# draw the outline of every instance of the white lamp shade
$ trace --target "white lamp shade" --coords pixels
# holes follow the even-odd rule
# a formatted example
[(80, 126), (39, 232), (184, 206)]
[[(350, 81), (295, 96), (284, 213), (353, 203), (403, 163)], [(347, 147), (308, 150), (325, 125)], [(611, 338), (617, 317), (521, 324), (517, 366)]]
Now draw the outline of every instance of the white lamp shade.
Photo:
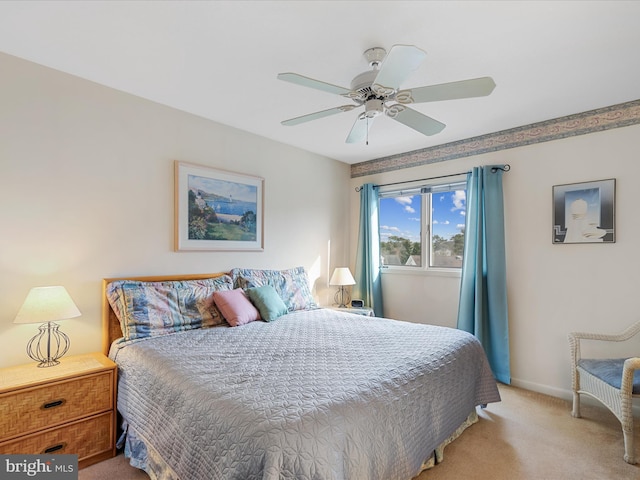
[(356, 283), (348, 267), (337, 267), (334, 271), (331, 277), (329, 284), (332, 285), (355, 285)]
[(66, 319), (80, 316), (81, 313), (71, 298), (66, 289), (62, 286), (51, 286), (47, 287), (36, 287), (31, 289), (26, 298), (13, 323), (41, 323)]

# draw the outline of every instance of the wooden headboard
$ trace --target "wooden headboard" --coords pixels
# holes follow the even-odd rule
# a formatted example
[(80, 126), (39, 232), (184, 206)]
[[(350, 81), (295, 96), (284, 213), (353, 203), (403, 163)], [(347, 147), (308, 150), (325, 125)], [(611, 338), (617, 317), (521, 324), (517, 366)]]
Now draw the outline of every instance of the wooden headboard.
[(151, 282), (172, 281), (194, 280), (214, 278), (227, 274), (225, 271), (219, 273), (197, 274), (190, 274), (157, 276), (126, 277), (116, 278), (104, 278), (102, 284), (102, 349), (104, 354), (108, 355), (111, 344), (115, 340), (123, 336), (119, 321), (109, 303), (106, 294), (107, 285), (111, 282), (118, 280), (127, 280)]

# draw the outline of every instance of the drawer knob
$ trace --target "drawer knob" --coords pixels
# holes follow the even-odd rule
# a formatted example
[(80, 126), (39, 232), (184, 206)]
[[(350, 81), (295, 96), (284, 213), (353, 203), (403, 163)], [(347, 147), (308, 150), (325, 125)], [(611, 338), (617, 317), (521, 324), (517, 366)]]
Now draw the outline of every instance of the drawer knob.
[(53, 401), (44, 403), (40, 408), (44, 410), (57, 407), (62, 405), (67, 401), (64, 399), (61, 399)]
[(55, 452), (61, 450), (65, 448), (66, 444), (67, 443), (63, 442), (49, 447), (43, 450), (41, 454), (46, 454)]

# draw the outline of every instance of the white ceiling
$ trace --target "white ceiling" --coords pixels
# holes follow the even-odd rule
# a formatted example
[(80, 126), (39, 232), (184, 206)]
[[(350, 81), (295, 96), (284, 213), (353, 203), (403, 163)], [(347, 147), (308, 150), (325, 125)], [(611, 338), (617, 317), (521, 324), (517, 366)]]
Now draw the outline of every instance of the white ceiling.
[[(58, 1), (0, 2), (0, 51), (259, 135), (349, 163), (353, 163), (433, 146), (632, 100), (640, 99), (640, 1), (262, 1), (62, 2)], [(428, 53), (423, 64), (401, 87), (408, 88), (491, 75), (498, 86), (489, 97), (420, 104), (412, 107), (448, 125), (438, 136), (426, 137), (386, 117), (378, 118), (370, 130), (369, 145), (344, 143), (360, 109), (288, 128), (279, 124), (282, 120), (350, 103), (340, 96), (276, 80), (279, 72), (293, 72), (349, 88), (353, 76), (369, 69), (362, 52), (377, 45), (388, 49), (395, 44), (417, 45)]]

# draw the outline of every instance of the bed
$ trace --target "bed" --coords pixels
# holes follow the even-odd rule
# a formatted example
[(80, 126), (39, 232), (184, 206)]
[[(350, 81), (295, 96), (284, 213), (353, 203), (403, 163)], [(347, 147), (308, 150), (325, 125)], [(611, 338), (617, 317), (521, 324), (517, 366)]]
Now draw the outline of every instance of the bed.
[[(131, 464), (146, 471), (152, 479), (173, 480), (249, 479), (343, 480), (409, 480), (442, 459), (442, 448), (476, 420), (476, 407), (501, 400), (482, 347), (474, 336), (455, 329), (363, 316), (315, 306), (307, 291), (291, 293), (292, 279), (281, 276), (284, 271), (234, 270), (230, 273), (113, 279), (104, 279), (103, 312), (103, 348), (119, 367), (117, 404), (124, 430), (120, 441)], [(242, 290), (247, 298), (261, 290), (277, 291), (287, 309), (274, 319), (211, 326), (211, 318), (198, 319), (193, 326), (172, 324), (174, 330), (148, 336), (148, 324), (139, 338), (124, 320), (126, 284), (139, 293), (142, 287), (195, 285), (200, 304), (195, 310), (212, 307), (210, 286), (225, 292)], [(138, 311), (167, 325), (166, 311), (160, 316), (147, 296)], [(193, 296), (193, 288), (187, 296), (176, 301), (183, 308)]]

